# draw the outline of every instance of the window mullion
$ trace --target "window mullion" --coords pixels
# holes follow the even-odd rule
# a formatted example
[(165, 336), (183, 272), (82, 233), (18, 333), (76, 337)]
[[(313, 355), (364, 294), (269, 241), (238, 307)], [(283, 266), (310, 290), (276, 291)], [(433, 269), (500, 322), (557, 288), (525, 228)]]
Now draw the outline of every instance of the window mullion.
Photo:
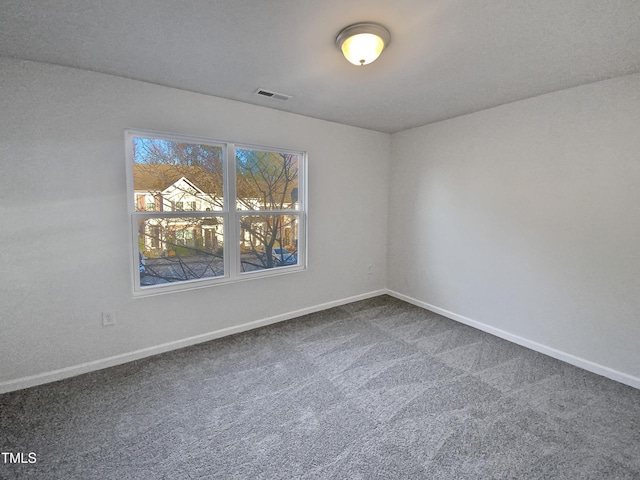
[(240, 259), (238, 221), (236, 213), (236, 185), (235, 144), (229, 143), (227, 145), (225, 171), (226, 193), (224, 201), (225, 205), (225, 210), (229, 213), (226, 219), (225, 232), (225, 246), (225, 251), (229, 253), (225, 256), (226, 268), (228, 268), (229, 276), (233, 278), (237, 276), (240, 272)]

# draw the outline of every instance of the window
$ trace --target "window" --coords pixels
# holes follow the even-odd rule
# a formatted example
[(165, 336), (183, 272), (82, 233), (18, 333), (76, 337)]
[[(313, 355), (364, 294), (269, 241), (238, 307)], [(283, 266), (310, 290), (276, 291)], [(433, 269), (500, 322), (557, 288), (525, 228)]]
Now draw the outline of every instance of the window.
[(306, 221), (305, 186), (306, 156), (304, 152), (267, 148), (145, 131), (127, 130), (126, 136), (130, 214), (132, 223), (134, 292), (138, 294), (177, 290), (303, 270), (306, 266)]

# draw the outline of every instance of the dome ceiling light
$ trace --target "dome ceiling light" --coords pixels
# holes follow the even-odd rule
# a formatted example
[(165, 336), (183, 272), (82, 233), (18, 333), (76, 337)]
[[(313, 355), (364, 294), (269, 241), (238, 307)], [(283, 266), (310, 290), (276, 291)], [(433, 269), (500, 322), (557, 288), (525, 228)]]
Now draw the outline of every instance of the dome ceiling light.
[(361, 66), (369, 64), (376, 60), (390, 41), (390, 32), (384, 27), (380, 25), (372, 23), (357, 23), (349, 26), (343, 29), (338, 35), (336, 39), (336, 44), (341, 50), (347, 60), (351, 63), (355, 65)]

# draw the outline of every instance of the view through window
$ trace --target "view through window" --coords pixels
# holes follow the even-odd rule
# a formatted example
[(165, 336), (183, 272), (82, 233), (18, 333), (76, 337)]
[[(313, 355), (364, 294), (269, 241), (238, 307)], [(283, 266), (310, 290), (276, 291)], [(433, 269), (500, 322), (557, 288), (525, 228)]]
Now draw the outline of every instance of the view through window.
[(126, 131), (134, 254), (134, 289), (139, 292), (157, 288), (184, 289), (196, 282), (221, 283), (245, 278), (300, 270), (305, 267), (304, 245), (305, 241), (304, 169), (306, 157), (304, 152), (287, 151), (148, 132)]

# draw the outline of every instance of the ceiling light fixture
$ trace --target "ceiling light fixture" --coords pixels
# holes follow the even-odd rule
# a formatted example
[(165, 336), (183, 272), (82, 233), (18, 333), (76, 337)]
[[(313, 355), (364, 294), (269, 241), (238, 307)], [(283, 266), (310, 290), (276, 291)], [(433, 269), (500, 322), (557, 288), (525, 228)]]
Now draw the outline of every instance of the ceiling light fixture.
[(359, 23), (348, 26), (341, 31), (336, 38), (336, 44), (350, 63), (361, 66), (369, 64), (376, 60), (390, 41), (390, 32), (384, 27), (380, 25), (372, 23)]

